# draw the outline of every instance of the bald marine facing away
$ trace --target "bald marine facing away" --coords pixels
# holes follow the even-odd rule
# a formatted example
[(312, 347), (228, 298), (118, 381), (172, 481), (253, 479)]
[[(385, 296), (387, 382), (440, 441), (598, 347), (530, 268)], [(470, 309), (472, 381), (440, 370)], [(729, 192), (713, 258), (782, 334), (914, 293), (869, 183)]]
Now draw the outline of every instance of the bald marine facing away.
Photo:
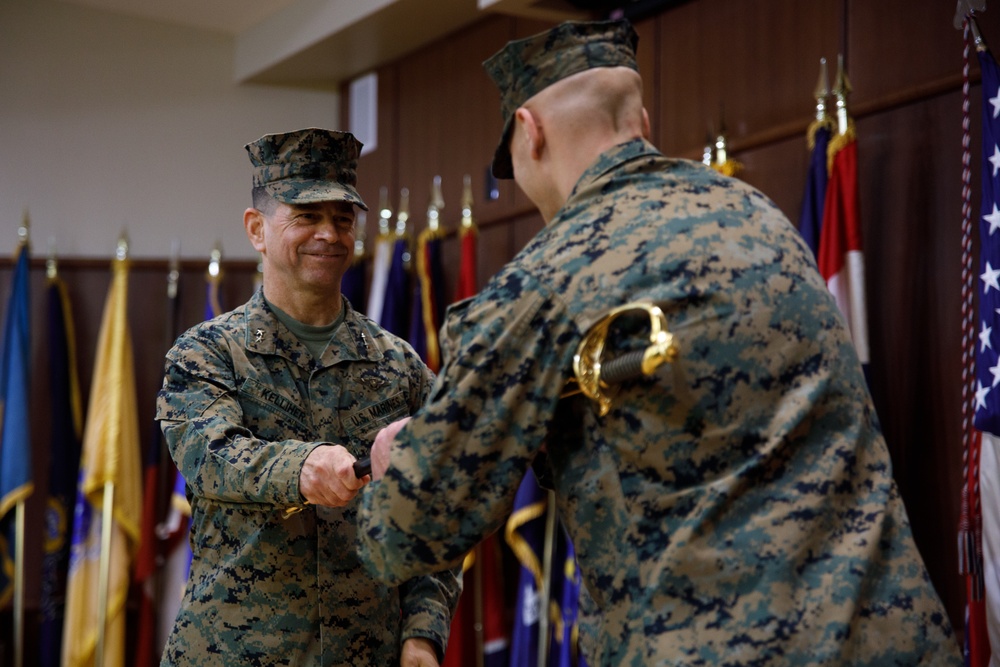
[[(847, 328), (800, 235), (768, 198), (748, 185), (693, 161), (665, 157), (648, 142), (649, 126), (635, 60), (636, 34), (627, 22), (570, 23), (507, 45), (484, 65), (501, 91), (504, 131), (492, 165), (496, 176), (513, 179), (538, 207), (547, 226), (474, 297), (450, 309), (441, 334), (444, 362), (427, 403), (408, 422), (380, 432), (372, 450), (374, 482), (360, 491), (361, 558), (375, 576), (390, 583), (458, 564), (468, 550), (505, 522), (523, 476), (531, 465), (555, 488), (558, 512), (574, 543), (583, 581), (580, 645), (589, 666), (758, 665), (962, 665), (957, 642), (914, 542), (877, 417)], [(582, 337), (614, 308), (652, 302), (661, 308), (679, 355), (647, 377), (621, 384), (605, 416), (585, 395), (563, 396)], [(650, 318), (622, 316), (608, 330), (608, 358), (646, 346)]]

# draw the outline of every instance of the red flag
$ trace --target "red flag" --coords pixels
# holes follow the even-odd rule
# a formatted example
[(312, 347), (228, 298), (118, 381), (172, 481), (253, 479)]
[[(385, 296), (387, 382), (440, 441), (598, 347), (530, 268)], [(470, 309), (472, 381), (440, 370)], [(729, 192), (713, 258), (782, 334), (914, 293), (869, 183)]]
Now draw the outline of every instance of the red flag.
[(857, 145), (852, 131), (831, 140), (830, 147), (832, 158), (821, 232), (818, 263), (820, 271), (848, 323), (857, 352), (863, 365), (869, 362), (867, 319), (865, 299), (864, 265), (857, 186)]
[[(508, 664), (509, 625), (506, 621), (506, 605), (502, 575), (503, 569), (499, 541), (494, 533), (475, 549), (473, 558), (467, 558), (463, 593), (460, 597), (456, 613), (452, 621), (448, 648), (441, 667), (493, 667)], [(472, 217), (472, 202), (471, 179), (466, 175), (462, 203), (462, 219), (460, 231), (461, 256), (454, 301), (458, 301), (474, 296), (477, 292), (477, 230)], [(477, 634), (476, 627), (482, 628)]]

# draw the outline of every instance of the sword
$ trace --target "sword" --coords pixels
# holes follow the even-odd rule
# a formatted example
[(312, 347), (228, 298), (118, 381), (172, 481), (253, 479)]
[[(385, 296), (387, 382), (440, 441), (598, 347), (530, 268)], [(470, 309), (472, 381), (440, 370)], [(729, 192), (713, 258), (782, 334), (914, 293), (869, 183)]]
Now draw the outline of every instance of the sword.
[[(643, 302), (633, 302), (612, 309), (591, 326), (584, 335), (577, 349), (573, 362), (574, 378), (569, 379), (561, 398), (581, 393), (596, 402), (599, 416), (604, 416), (610, 411), (612, 402), (621, 383), (650, 375), (662, 364), (676, 359), (678, 352), (671, 333), (667, 329), (667, 322), (663, 312), (657, 305)], [(643, 311), (648, 315), (650, 328), (649, 343), (645, 349), (626, 352), (606, 360), (605, 356), (608, 332), (612, 323), (621, 316)]]

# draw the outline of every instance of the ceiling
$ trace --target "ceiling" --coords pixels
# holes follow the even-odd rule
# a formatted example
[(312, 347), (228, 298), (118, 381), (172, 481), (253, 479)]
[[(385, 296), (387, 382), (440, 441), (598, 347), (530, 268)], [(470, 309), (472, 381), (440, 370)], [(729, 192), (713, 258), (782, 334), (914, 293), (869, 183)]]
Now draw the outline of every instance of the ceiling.
[(160, 0), (61, 0), (66, 3), (101, 10), (191, 27), (223, 32), (235, 36), (291, 5), (298, 0), (171, 0), (167, 2)]
[(564, 0), (168, 0), (59, 0), (66, 3), (109, 12), (227, 34), (234, 38), (234, 79), (241, 83), (268, 84), (336, 90), (342, 83), (417, 49), (475, 21), (487, 13), (501, 13), (556, 21), (585, 15)]

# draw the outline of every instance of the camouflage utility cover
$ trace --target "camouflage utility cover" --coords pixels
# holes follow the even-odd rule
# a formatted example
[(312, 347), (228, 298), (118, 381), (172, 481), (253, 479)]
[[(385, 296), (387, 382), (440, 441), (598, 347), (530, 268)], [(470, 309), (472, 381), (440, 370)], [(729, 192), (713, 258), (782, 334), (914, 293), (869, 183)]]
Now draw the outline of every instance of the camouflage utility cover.
[(245, 306), (186, 331), (167, 355), (165, 379), (156, 410), (173, 458), (186, 481), (191, 504), (193, 562), (181, 608), (163, 658), (163, 665), (268, 665), (378, 667), (397, 664), (401, 638), (426, 637), (444, 647), (462, 583), (453, 572), (401, 581), (398, 589), (373, 580), (359, 564), (356, 545), (357, 500), (344, 508), (312, 507), (283, 519), (286, 508), (302, 504), (297, 480), (305, 458), (318, 443), (341, 443), (357, 457), (366, 456), (378, 429), (416, 410), (427, 394), (432, 376), (410, 347), (355, 311), (344, 300), (345, 318), (319, 362), (273, 315), (259, 290)]
[(626, 67), (638, 71), (635, 53), (639, 37), (627, 20), (597, 22), (565, 22), (546, 32), (510, 42), (482, 65), (501, 92), (501, 111), (505, 125), (492, 164), (492, 173), (496, 178), (513, 179), (513, 168), (508, 146), (516, 110), (541, 91), (556, 82), (587, 69), (598, 67)]
[[(693, 161), (667, 159), (645, 141), (635, 140), (611, 149), (584, 173), (560, 212), (477, 296), (450, 309), (443, 330), (444, 364), (427, 404), (400, 433), (385, 479), (364, 489), (359, 517), (363, 560), (377, 576), (393, 582), (460, 562), (462, 555), (505, 521), (522, 477), (545, 446), (560, 516), (573, 540), (584, 584), (581, 644), (589, 665), (644, 667), (652, 665), (962, 665), (950, 624), (912, 539), (908, 518), (891, 475), (890, 459), (849, 333), (802, 239), (771, 201), (752, 188)], [(625, 384), (607, 417), (598, 417), (595, 404), (580, 395), (560, 400), (581, 335), (610, 308), (642, 299), (663, 307), (680, 356), (648, 379)], [(615, 348), (644, 347), (647, 328), (626, 318), (611, 334)]]
[(346, 201), (368, 210), (356, 189), (357, 177), (357, 164), (362, 144), (351, 133), (317, 128), (309, 128), (291, 132), (266, 135), (245, 146), (253, 166), (253, 187), (264, 187), (273, 198), (288, 204), (304, 204), (331, 201)]

